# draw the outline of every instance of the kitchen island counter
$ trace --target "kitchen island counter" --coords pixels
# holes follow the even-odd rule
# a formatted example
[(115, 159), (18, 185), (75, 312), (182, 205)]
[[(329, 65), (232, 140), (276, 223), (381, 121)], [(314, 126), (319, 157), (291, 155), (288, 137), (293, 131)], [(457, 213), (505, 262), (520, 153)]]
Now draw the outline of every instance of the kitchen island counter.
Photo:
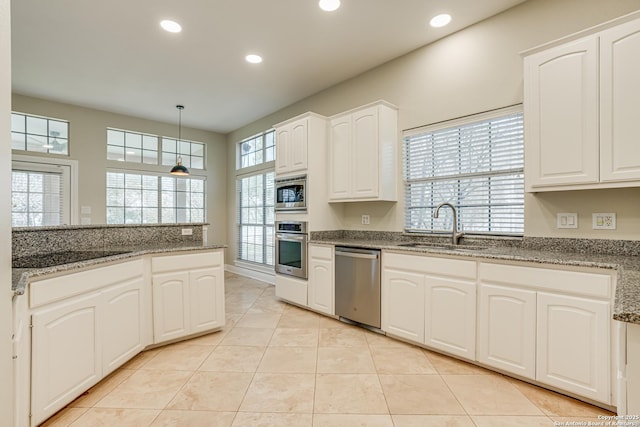
[[(145, 255), (181, 252), (214, 250), (217, 249), (226, 248), (226, 245), (218, 244), (199, 244), (195, 242), (179, 243), (149, 244), (131, 246), (115, 246), (103, 247), (94, 249), (98, 257), (75, 262), (65, 262), (63, 254), (59, 253), (60, 264), (45, 267), (35, 268), (12, 268), (12, 290), (15, 295), (24, 295), (27, 284), (34, 279), (49, 275), (77, 270), (113, 262), (126, 260)], [(75, 251), (69, 251), (68, 253), (71, 257)], [(91, 252), (89, 251), (83, 250), (83, 252)]]

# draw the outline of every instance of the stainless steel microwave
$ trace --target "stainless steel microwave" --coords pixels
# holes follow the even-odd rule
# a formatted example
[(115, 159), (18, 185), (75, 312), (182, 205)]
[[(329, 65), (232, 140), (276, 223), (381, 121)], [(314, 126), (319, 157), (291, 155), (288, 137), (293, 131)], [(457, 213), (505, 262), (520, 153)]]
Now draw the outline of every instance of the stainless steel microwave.
[(305, 176), (301, 176), (286, 178), (275, 179), (275, 211), (303, 211), (307, 209), (306, 198), (306, 174)]

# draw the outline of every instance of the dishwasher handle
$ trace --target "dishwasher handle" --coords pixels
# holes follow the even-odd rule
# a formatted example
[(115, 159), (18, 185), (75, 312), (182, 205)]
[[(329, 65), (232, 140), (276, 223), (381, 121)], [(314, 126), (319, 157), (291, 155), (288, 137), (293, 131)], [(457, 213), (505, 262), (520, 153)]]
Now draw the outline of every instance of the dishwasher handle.
[(336, 250), (335, 253), (336, 256), (341, 256), (354, 258), (367, 259), (378, 259), (379, 255), (379, 253), (373, 254), (369, 254), (354, 252), (348, 252)]

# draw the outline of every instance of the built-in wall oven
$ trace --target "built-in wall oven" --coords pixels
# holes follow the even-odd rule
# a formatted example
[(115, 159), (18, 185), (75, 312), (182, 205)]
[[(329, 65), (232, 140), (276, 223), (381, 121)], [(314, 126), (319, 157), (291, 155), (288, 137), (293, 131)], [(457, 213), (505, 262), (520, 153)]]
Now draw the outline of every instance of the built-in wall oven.
[(283, 274), (305, 279), (307, 278), (307, 223), (302, 221), (276, 221), (275, 226), (276, 230), (275, 239), (275, 269), (276, 273)]
[(301, 176), (286, 178), (277, 178), (275, 181), (275, 211), (305, 211), (307, 208), (306, 199), (306, 174), (305, 176)]

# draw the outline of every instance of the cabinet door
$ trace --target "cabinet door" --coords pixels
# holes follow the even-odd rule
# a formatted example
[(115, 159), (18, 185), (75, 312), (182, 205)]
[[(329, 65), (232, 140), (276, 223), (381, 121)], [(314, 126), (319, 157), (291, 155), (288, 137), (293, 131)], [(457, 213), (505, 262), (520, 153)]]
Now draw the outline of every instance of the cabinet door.
[(378, 174), (379, 168), (379, 156), (378, 111), (378, 107), (370, 107), (354, 113), (352, 117), (352, 154), (353, 158), (352, 165), (352, 197), (356, 199), (361, 198), (374, 198), (378, 196), (379, 190)]
[(275, 141), (276, 148), (275, 171), (276, 175), (289, 172), (290, 168), (289, 159), (289, 153), (292, 136), (290, 126), (286, 126), (276, 130)]
[(332, 248), (327, 246), (321, 246), (309, 245), (309, 255), (310, 259), (309, 264), (308, 301), (308, 306), (314, 310), (330, 315), (335, 315), (334, 298), (334, 265), (332, 257)]
[(542, 293), (538, 293), (537, 302), (537, 371), (536, 380), (605, 403), (610, 403), (611, 399), (609, 378), (611, 374), (610, 365), (610, 303), (574, 297)]
[(595, 183), (599, 181), (598, 84), (597, 37), (593, 36), (535, 54), (525, 58), (525, 100), (524, 104), (525, 130), (525, 175), (527, 188), (554, 185)]
[(475, 360), (476, 324), (476, 286), (474, 282), (468, 282), (439, 277), (426, 276), (425, 287), (426, 296), (425, 309), (425, 344), (427, 345), (470, 360)]
[(188, 310), (190, 315), (189, 333), (193, 333), (200, 332), (224, 326), (225, 322), (223, 274), (222, 266), (189, 272), (189, 292), (190, 302), (188, 306)]
[(289, 152), (289, 171), (303, 171), (307, 169), (307, 154), (308, 132), (308, 119), (303, 119), (297, 122), (296, 122), (291, 125), (291, 137), (288, 148)]
[(32, 316), (32, 343), (31, 408), (33, 416), (32, 422), (36, 425), (52, 415), (96, 383), (102, 378), (101, 342), (99, 329), (101, 296), (98, 292), (88, 295), (67, 300), (60, 303), (51, 308), (35, 311)]
[(103, 362), (102, 375), (105, 376), (129, 360), (143, 349), (147, 345), (144, 341), (144, 332), (146, 325), (146, 320), (144, 314), (144, 301), (146, 297), (144, 293), (144, 278), (140, 278), (110, 287), (103, 292), (104, 304), (102, 330), (103, 343), (102, 348)]
[(344, 116), (331, 120), (330, 125), (329, 158), (329, 199), (334, 200), (347, 199), (350, 195), (351, 170), (352, 166), (351, 161), (352, 157), (351, 140), (351, 121), (350, 116)]
[(384, 269), (382, 280), (382, 311), (381, 315), (382, 329), (389, 334), (419, 343), (424, 343), (425, 311), (425, 291), (423, 274), (407, 272), (391, 269)]
[(153, 299), (154, 335), (154, 343), (158, 343), (181, 337), (187, 335), (189, 331), (188, 307), (189, 301), (188, 288), (189, 274), (186, 272), (176, 272), (178, 273), (155, 274), (153, 277)]
[(600, 39), (600, 99), (601, 163), (600, 177), (602, 181), (640, 180), (640, 146), (638, 136), (638, 101), (640, 97), (640, 36), (640, 20), (635, 20), (602, 32)]
[(478, 361), (497, 368), (529, 378), (535, 379), (536, 330), (536, 293), (532, 291), (485, 284), (481, 284), (479, 288), (478, 315)]

